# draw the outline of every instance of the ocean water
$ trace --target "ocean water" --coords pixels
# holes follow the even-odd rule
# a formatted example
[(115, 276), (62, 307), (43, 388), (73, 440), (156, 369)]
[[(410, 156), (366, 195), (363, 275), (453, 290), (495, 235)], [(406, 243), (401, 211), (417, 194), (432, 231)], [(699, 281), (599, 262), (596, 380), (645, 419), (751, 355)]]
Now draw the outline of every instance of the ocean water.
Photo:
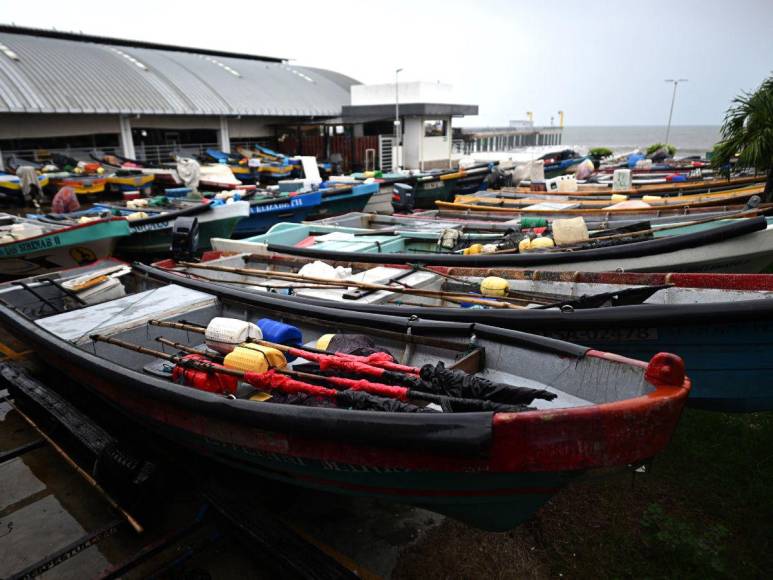
[[(563, 133), (562, 142), (564, 146), (593, 147), (608, 147), (616, 153), (624, 153), (637, 148), (645, 148), (655, 143), (661, 143), (665, 141), (666, 126), (565, 126)], [(719, 139), (720, 126), (672, 126), (669, 140), (677, 149), (676, 157), (682, 157), (692, 155), (702, 155), (711, 150), (713, 146)]]

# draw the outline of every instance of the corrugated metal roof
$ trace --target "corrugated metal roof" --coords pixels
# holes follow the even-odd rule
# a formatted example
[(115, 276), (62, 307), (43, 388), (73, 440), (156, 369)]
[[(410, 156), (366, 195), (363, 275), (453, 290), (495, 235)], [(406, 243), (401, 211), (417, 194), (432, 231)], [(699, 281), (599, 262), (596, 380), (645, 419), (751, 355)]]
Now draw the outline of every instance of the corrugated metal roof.
[(339, 73), (320, 69), (293, 66), (286, 62), (249, 56), (240, 58), (227, 53), (185, 51), (177, 47), (166, 49), (104, 43), (65, 35), (45, 36), (17, 33), (4, 26), (0, 33), (0, 43), (15, 53), (15, 59), (0, 51), (0, 112), (25, 113), (91, 113), (169, 115), (318, 116), (337, 116), (349, 101), (349, 87), (357, 82)]

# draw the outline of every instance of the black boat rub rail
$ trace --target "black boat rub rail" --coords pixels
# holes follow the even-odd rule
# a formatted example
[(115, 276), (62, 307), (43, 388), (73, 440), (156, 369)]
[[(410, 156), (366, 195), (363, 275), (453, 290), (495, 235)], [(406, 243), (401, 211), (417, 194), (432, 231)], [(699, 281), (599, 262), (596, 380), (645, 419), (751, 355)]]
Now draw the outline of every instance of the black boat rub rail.
[[(456, 337), (468, 338), (472, 335), (507, 344), (527, 347), (564, 356), (582, 358), (589, 348), (563, 341), (474, 322), (451, 322), (420, 319), (405, 316), (390, 316), (365, 312), (353, 312), (327, 304), (314, 307), (313, 317), (351, 324), (368, 325), (372, 327), (393, 330), (398, 332), (424, 335), (439, 334), (445, 338)], [(135, 262), (134, 269), (158, 280), (182, 285), (214, 295), (226, 301), (235, 301), (274, 311), (303, 316), (309, 316), (308, 304), (295, 302), (286, 298), (277, 298), (266, 293), (261, 294), (206, 281), (185, 278), (180, 275)]]
[[(532, 309), (470, 309), (454, 307), (411, 306), (407, 305), (346, 303), (342, 309), (363, 314), (374, 314), (393, 317), (421, 317), (423, 321), (438, 320), (463, 324), (475, 324), (476, 331), (484, 325), (528, 332), (538, 332), (546, 330), (585, 328), (629, 328), (647, 326), (676, 326), (691, 324), (721, 323), (727, 321), (757, 321), (773, 318), (773, 299), (756, 299), (731, 302), (718, 302), (698, 304), (648, 304), (582, 309), (566, 312), (558, 310)], [(270, 298), (303, 304), (317, 308), (331, 307), (331, 301), (312, 297), (272, 294)], [(196, 280), (180, 274), (164, 271), (169, 281), (185, 286), (192, 286)], [(249, 294), (249, 298), (239, 297), (238, 301), (258, 307), (261, 303), (258, 293), (244, 292)], [(227, 283), (208, 282), (219, 289), (211, 289), (212, 293), (220, 291), (230, 294), (234, 288)]]
[(320, 259), (350, 260), (359, 262), (389, 264), (408, 263), (419, 263), (427, 265), (485, 267), (535, 267), (545, 265), (616, 259), (626, 259), (673, 252), (719, 242), (766, 229), (767, 223), (765, 217), (746, 218), (742, 222), (724, 225), (704, 231), (613, 246), (567, 252), (556, 252), (513, 254), (482, 254), (470, 255), (448, 254), (395, 253), (391, 254), (350, 252), (339, 252), (274, 244), (266, 244), (267, 251), (284, 254)]

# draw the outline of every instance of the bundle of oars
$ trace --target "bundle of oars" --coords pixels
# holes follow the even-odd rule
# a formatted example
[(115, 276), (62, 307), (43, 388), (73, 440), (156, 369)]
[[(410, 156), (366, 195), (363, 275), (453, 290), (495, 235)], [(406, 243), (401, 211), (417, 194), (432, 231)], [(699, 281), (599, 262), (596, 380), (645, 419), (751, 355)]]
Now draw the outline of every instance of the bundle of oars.
[(319, 288), (348, 288), (352, 287), (368, 291), (388, 291), (393, 293), (432, 298), (460, 304), (473, 304), (495, 308), (518, 309), (535, 300), (530, 299), (511, 297), (487, 297), (461, 292), (453, 292), (415, 288), (402, 284), (398, 286), (357, 281), (353, 280), (338, 280), (289, 272), (248, 268), (240, 268), (203, 263), (180, 262), (179, 265), (187, 268), (237, 274), (247, 276), (257, 276), (297, 283), (312, 283)]
[[(340, 406), (357, 409), (372, 409), (394, 412), (422, 412), (430, 410), (411, 403), (434, 403), (447, 412), (482, 411), (508, 412), (524, 410), (536, 398), (551, 400), (556, 396), (548, 391), (495, 383), (482, 378), (447, 369), (440, 362), (437, 366), (427, 365), (421, 369), (398, 364), (383, 352), (365, 357), (341, 353), (332, 354), (307, 347), (299, 348), (253, 339), (254, 343), (272, 347), (291, 355), (316, 363), (321, 374), (304, 373), (283, 368), (275, 368), (263, 373), (238, 371), (221, 365), (222, 357), (216, 354), (204, 354), (197, 349), (159, 337), (157, 341), (189, 354), (185, 356), (177, 354), (173, 355), (113, 338), (93, 335), (92, 340), (111, 344), (172, 362), (179, 367), (236, 377), (258, 389), (333, 399)], [(150, 325), (203, 333), (204, 327), (189, 324), (153, 320)], [(343, 373), (350, 376), (331, 376), (326, 372)]]

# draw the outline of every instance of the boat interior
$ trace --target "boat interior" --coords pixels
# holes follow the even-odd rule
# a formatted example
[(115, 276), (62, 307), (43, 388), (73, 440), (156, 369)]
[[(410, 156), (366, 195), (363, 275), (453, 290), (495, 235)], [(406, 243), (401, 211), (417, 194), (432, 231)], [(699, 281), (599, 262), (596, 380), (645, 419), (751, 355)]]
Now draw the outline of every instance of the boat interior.
[[(408, 319), (344, 314), (336, 318), (337, 311), (301, 311), (280, 300), (261, 309), (218, 296), (216, 291), (204, 292), (172, 284), (161, 284), (119, 264), (104, 264), (59, 275), (53, 284), (41, 278), (0, 288), (0, 300), (55, 338), (131, 371), (176, 385), (172, 375), (178, 358), (196, 350), (220, 365), (218, 354), (206, 346), (211, 344), (201, 332), (218, 317), (243, 321), (266, 319), (294, 327), (301, 335), (298, 345), (310, 359), (286, 357), (276, 368), (325, 374), (311, 355), (323, 335), (345, 336), (358, 344), (366, 343), (373, 352), (388, 352), (397, 364), (415, 367), (444, 363), (445, 367), (465, 376), (470, 373), (498, 384), (546, 391), (552, 395), (509, 410), (566, 408), (617, 401), (645, 395), (655, 388), (644, 379), (645, 365), (617, 359), (586, 355), (586, 350), (569, 344), (510, 331), (452, 323), (412, 323)], [(288, 403), (288, 399), (273, 391), (256, 397), (256, 389), (241, 383), (237, 391), (227, 396), (262, 402)], [(82, 287), (95, 288), (90, 280), (119, 280), (123, 292), (92, 293), (84, 302), (77, 298)], [(456, 411), (418, 399), (410, 402), (433, 411)], [(181, 392), (194, 387), (180, 385)]]
[[(362, 304), (391, 304), (420, 306), (494, 308), (504, 301), (516, 308), (573, 309), (608, 307), (634, 304), (681, 305), (768, 299), (773, 298), (773, 286), (768, 290), (753, 290), (687, 287), (664, 283), (617, 284), (562, 281), (516, 276), (507, 278), (507, 289), (503, 296), (483, 296), (481, 288), (487, 276), (446, 274), (441, 270), (398, 265), (376, 265), (365, 263), (334, 261), (323, 262), (287, 256), (258, 254), (233, 254), (195, 264), (179, 265), (171, 261), (159, 262), (159, 266), (213, 283), (226, 282), (246, 290)], [(330, 283), (316, 283), (303, 277), (324, 278)], [(390, 286), (395, 289), (368, 289), (371, 285)], [(490, 301), (489, 306), (484, 302), (476, 302), (474, 298)], [(410, 289), (417, 289), (422, 292), (412, 294)], [(465, 303), (465, 295), (472, 299)]]
[(42, 235), (43, 234), (56, 231), (68, 226), (65, 225), (41, 222), (6, 213), (0, 213), (0, 244), (13, 242)]

